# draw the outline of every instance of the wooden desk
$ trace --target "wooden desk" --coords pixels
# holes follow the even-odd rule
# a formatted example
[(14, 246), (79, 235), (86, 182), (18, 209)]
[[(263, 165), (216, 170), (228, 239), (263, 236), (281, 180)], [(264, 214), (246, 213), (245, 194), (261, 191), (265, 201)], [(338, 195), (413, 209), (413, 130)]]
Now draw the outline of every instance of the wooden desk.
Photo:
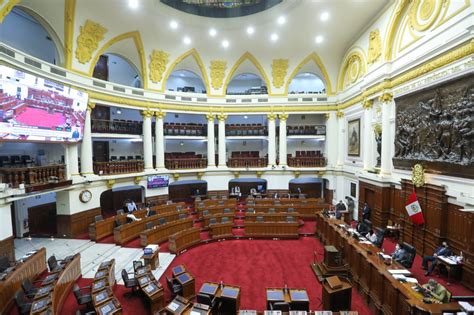
[[(116, 224), (115, 222), (117, 218), (122, 224), (126, 224), (127, 220), (125, 213), (121, 215), (116, 215), (105, 219), (100, 221), (91, 223), (88, 228), (89, 236), (91, 240), (96, 241), (108, 236), (113, 235)], [(134, 215), (138, 218), (145, 218), (147, 211), (145, 210), (139, 210), (134, 212)]]
[(236, 286), (220, 284), (211, 282), (204, 282), (200, 289), (199, 293), (207, 294), (212, 298), (216, 298), (220, 300), (223, 304), (227, 304), (222, 306), (224, 309), (223, 314), (236, 314), (240, 308), (240, 287)]
[(135, 277), (138, 280), (139, 286), (144, 296), (147, 300), (150, 307), (152, 313), (158, 312), (160, 310), (164, 307), (164, 290), (161, 284), (156, 279), (152, 273), (150, 267), (146, 266), (138, 269), (135, 273)]
[[(40, 314), (45, 311), (50, 311), (54, 314), (59, 314), (66, 298), (70, 292), (73, 285), (81, 275), (80, 254), (78, 253), (73, 256), (71, 260), (69, 260), (57, 274), (53, 282), (54, 286), (50, 292), (49, 296), (44, 297), (39, 295), (33, 300), (30, 314)], [(43, 285), (49, 285), (49, 281), (48, 283), (43, 283)]]
[(441, 265), (445, 267), (448, 273), (448, 280), (447, 284), (450, 285), (452, 274), (453, 272), (460, 280), (463, 266), (463, 263), (458, 263), (449, 259), (450, 258), (440, 257), (438, 255), (436, 263), (437, 264), (436, 268), (438, 268), (438, 272), (439, 272), (439, 268)]
[(150, 266), (151, 269), (154, 270), (159, 267), (159, 246), (156, 251), (151, 254), (145, 254), (141, 257), (144, 261), (145, 266)]
[(300, 225), (296, 222), (245, 222), (245, 235), (251, 237), (266, 237), (291, 238), (299, 238), (298, 230)]
[(346, 262), (350, 267), (353, 279), (361, 292), (367, 299), (371, 301), (378, 310), (385, 314), (398, 314), (403, 315), (424, 313), (431, 314), (438, 314), (444, 311), (456, 311), (460, 309), (458, 303), (436, 304), (426, 304), (409, 285), (404, 284), (395, 279), (388, 270), (393, 269), (406, 269), (396, 262), (389, 266), (385, 265), (383, 261), (375, 254), (380, 250), (372, 244), (361, 244), (346, 233), (348, 232), (338, 226), (345, 223), (343, 221), (325, 218), (322, 214), (318, 214), (317, 221), (318, 230), (321, 230), (321, 238), (324, 243), (334, 245), (342, 253)]
[(165, 308), (165, 312), (168, 314), (176, 315), (185, 314), (186, 311), (191, 308), (192, 303), (190, 302), (185, 298), (180, 296), (176, 296)]
[(186, 272), (186, 269), (184, 265), (179, 265), (172, 268), (172, 277), (175, 278), (176, 278), (176, 276), (182, 273)]
[(263, 217), (263, 221), (266, 222), (287, 222), (287, 217), (293, 217), (293, 222), (297, 222), (300, 217), (299, 213), (297, 212), (285, 212), (273, 213), (259, 212), (257, 213), (246, 213), (245, 220), (245, 222), (257, 222), (257, 217)]
[(196, 244), (200, 243), (201, 239), (200, 238), (200, 230), (195, 227), (188, 229), (174, 234), (169, 237), (169, 249), (171, 253), (175, 254), (179, 254), (183, 250)]
[(47, 269), (46, 264), (46, 248), (42, 248), (21, 263), (16, 265), (14, 270), (10, 273), (7, 276), (4, 280), (0, 281), (0, 314), (6, 314), (8, 310), (12, 306), (15, 293), (19, 290), (21, 290), (21, 284), (26, 278), (32, 281)]
[(346, 311), (351, 309), (352, 286), (347, 280), (340, 278), (341, 287), (337, 288), (332, 288), (326, 280), (323, 283), (322, 297), (323, 309), (327, 310), (336, 311)]
[(285, 302), (289, 304), (291, 309), (294, 310), (309, 311), (309, 298), (306, 289), (298, 289), (270, 288), (266, 288), (267, 309), (271, 309), (270, 304), (277, 302)]
[(233, 236), (232, 231), (233, 226), (233, 222), (228, 222), (224, 223), (220, 223), (212, 224), (209, 227), (209, 235), (210, 235), (212, 239), (219, 239)]
[(233, 222), (235, 215), (235, 211), (234, 213), (233, 209), (231, 213), (224, 213), (210, 214), (202, 217), (203, 223), (203, 227), (205, 228), (209, 227), (210, 223), (211, 218), (215, 218), (217, 224), (222, 222), (222, 218), (227, 217), (229, 222)]
[(145, 247), (150, 244), (158, 244), (167, 241), (170, 236), (171, 235), (180, 231), (188, 229), (193, 227), (193, 218), (185, 218), (187, 219), (182, 219), (156, 226), (154, 228), (142, 231), (140, 234), (140, 240), (141, 246)]
[(122, 309), (120, 304), (118, 300), (113, 293), (113, 289), (116, 282), (115, 275), (115, 259), (110, 259), (112, 260), (102, 262), (99, 266), (97, 271), (94, 276), (94, 280), (91, 286), (92, 303), (97, 314), (122, 314)]
[(182, 286), (183, 290), (182, 296), (187, 299), (191, 299), (195, 297), (195, 280), (192, 275), (187, 272), (185, 272), (176, 276), (176, 281)]
[[(199, 219), (205, 219), (206, 216), (216, 215), (220, 215), (221, 214), (224, 216), (234, 217), (235, 215), (235, 207), (221, 206), (211, 206), (213, 207), (208, 207), (200, 209), (197, 209)], [(224, 209), (230, 209), (230, 212), (226, 213), (224, 213)], [(204, 211), (208, 211), (206, 215), (204, 215)]]

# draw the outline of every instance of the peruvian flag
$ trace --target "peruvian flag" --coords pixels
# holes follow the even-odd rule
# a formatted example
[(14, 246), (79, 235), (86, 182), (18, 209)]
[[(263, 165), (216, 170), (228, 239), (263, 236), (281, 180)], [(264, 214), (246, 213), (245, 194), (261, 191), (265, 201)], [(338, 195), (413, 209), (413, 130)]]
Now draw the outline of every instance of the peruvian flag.
[(415, 192), (413, 192), (409, 197), (407, 201), (406, 208), (406, 209), (414, 224), (420, 225), (424, 224), (424, 219), (422, 211)]

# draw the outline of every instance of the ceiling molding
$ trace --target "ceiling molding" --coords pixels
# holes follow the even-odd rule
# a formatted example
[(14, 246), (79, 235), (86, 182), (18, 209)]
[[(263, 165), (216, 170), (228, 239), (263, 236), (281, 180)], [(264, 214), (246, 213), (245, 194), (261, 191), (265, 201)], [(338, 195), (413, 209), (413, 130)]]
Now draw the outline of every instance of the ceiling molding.
[(74, 24), (75, 16), (76, 0), (65, 0), (64, 23), (64, 39), (65, 69), (72, 69), (73, 54), (74, 32)]

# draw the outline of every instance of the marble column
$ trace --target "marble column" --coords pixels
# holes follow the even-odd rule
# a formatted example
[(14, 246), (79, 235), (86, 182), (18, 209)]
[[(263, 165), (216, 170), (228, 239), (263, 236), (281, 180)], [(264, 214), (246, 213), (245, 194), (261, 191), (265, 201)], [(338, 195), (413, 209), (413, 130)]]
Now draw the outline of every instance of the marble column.
[(91, 113), (95, 106), (95, 103), (89, 103), (87, 107), (84, 129), (83, 138), (81, 146), (81, 174), (86, 175), (93, 174), (93, 151), (92, 146), (91, 123)]
[(345, 130), (345, 126), (344, 113), (340, 111), (339, 110), (336, 114), (338, 126), (338, 131), (337, 152), (337, 166), (342, 167), (344, 164), (345, 142), (344, 140), (346, 136)]
[(280, 126), (279, 133), (279, 165), (282, 166), (286, 166), (287, 164), (287, 127), (286, 122), (288, 118), (289, 114), (280, 114), (279, 117)]
[(329, 167), (335, 167), (337, 163), (338, 141), (338, 121), (336, 116), (336, 112), (331, 112), (326, 114), (326, 138), (325, 145), (326, 149), (327, 165)]
[(81, 174), (79, 174), (78, 159), (78, 144), (74, 143), (72, 144), (67, 144), (65, 150), (66, 148), (67, 174), (67, 179), (71, 179), (72, 176), (77, 176)]
[(276, 121), (277, 115), (272, 113), (267, 115), (268, 123), (268, 167), (271, 167), (276, 165)]
[(373, 100), (365, 100), (363, 104), (364, 112), (363, 124), (364, 128), (364, 133), (363, 135), (364, 139), (363, 143), (364, 147), (363, 154), (363, 160), (364, 170), (372, 170), (374, 166), (373, 156), (374, 156), (373, 150), (374, 134), (372, 126), (372, 114)]
[(391, 148), (391, 127), (390, 120), (393, 103), (393, 98), (392, 94), (388, 93), (383, 93), (379, 98), (379, 100), (382, 104), (382, 133), (381, 156), (381, 175), (387, 175), (391, 174), (392, 165)]
[(166, 116), (166, 112), (159, 111), (154, 113), (156, 117), (155, 124), (155, 157), (156, 161), (155, 161), (157, 169), (165, 169), (165, 153), (164, 130), (164, 117)]
[(144, 167), (145, 171), (153, 168), (153, 158), (152, 135), (152, 123), (151, 119), (153, 115), (153, 112), (149, 110), (145, 110), (141, 112), (143, 119), (143, 143), (144, 163)]
[(207, 151), (208, 167), (210, 168), (214, 168), (216, 167), (215, 156), (215, 138), (214, 125), (215, 115), (211, 114), (207, 114), (206, 117), (208, 123), (207, 128)]
[(226, 142), (225, 127), (225, 123), (227, 118), (227, 114), (219, 114), (218, 116), (217, 114), (218, 122), (218, 140), (219, 138), (218, 149), (219, 167), (223, 168), (227, 167), (226, 160), (227, 160), (226, 153)]

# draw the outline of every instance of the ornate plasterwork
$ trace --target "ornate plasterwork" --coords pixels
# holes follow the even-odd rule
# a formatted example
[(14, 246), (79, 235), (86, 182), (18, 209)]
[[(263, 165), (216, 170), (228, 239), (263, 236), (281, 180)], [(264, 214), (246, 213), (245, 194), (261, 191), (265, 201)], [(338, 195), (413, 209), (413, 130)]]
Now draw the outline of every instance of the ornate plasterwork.
[(163, 75), (166, 69), (166, 67), (169, 61), (169, 58), (170, 54), (164, 51), (160, 50), (153, 50), (150, 56), (149, 71), (149, 76), (150, 80), (154, 83), (159, 83), (163, 79)]
[(336, 117), (339, 118), (343, 118), (344, 116), (344, 112), (340, 111), (337, 111), (336, 113)]
[(362, 105), (363, 108), (366, 109), (371, 109), (373, 105), (373, 100), (365, 99)]
[(80, 33), (77, 39), (77, 47), (75, 53), (77, 59), (80, 63), (84, 64), (90, 61), (92, 57), (94, 52), (98, 49), (100, 40), (103, 40), (104, 36), (107, 31), (107, 29), (102, 26), (98, 23), (94, 22), (90, 20), (86, 20), (85, 24), (80, 27)]
[(283, 86), (287, 73), (289, 60), (287, 59), (274, 59), (272, 62), (272, 82), (274, 87), (279, 88)]
[(227, 114), (221, 113), (217, 115), (217, 117), (218, 121), (222, 122), (226, 120), (228, 116)]
[(416, 187), (420, 187), (424, 185), (425, 184), (424, 173), (424, 169), (422, 165), (420, 164), (415, 164), (413, 168), (412, 169), (412, 181), (415, 186)]
[(382, 53), (382, 41), (380, 36), (380, 32), (377, 28), (376, 30), (371, 31), (369, 37), (368, 58), (368, 64), (371, 64), (376, 62), (380, 60), (380, 57)]
[(273, 113), (271, 113), (267, 115), (267, 119), (270, 121), (275, 121), (277, 117), (277, 114)]
[(166, 116), (166, 112), (164, 112), (160, 110), (160, 111), (155, 112), (155, 115), (157, 119), (164, 119)]
[(223, 84), (223, 81), (225, 76), (225, 72), (227, 68), (227, 61), (219, 60), (212, 60), (210, 66), (210, 70), (211, 84), (213, 88), (217, 90), (221, 88)]
[(341, 71), (338, 83), (338, 90), (341, 91), (347, 87), (356, 83), (366, 72), (366, 63), (365, 58), (363, 54), (360, 49), (355, 49), (350, 53), (349, 53), (344, 62)]
[(145, 118), (152, 118), (154, 113), (149, 109), (145, 109), (147, 110), (143, 110), (141, 113), (141, 115)]
[(215, 118), (215, 115), (211, 113), (207, 113), (209, 114), (206, 114), (206, 118), (208, 122), (214, 122)]
[(290, 114), (283, 113), (278, 115), (280, 121), (286, 121), (288, 119), (289, 115)]
[(408, 13), (409, 17), (409, 26), (419, 32), (425, 31), (431, 27), (437, 19), (441, 13), (441, 9), (444, 5), (447, 0), (413, 0), (410, 8)]
[(393, 95), (390, 93), (384, 92), (386, 93), (384, 93), (380, 96), (379, 97), (379, 101), (385, 103), (391, 102), (393, 99)]
[(91, 102), (89, 102), (87, 106), (87, 111), (92, 112), (93, 109), (95, 108), (96, 104)]
[[(2, 23), (4, 18), (10, 13), (14, 6), (18, 4), (21, 1), (19, 0), (11, 0), (7, 2), (0, 11), (0, 23)], [(1, 6), (1, 2), (0, 4)], [(3, 4), (3, 1), (2, 2)]]

